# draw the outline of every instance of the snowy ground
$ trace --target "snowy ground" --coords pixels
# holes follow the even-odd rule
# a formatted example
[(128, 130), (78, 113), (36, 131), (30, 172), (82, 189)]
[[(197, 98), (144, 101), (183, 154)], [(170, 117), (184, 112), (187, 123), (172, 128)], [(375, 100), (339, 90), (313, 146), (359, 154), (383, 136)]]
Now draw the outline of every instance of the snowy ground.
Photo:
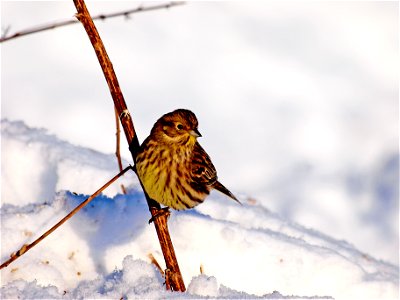
[[(325, 233), (334, 238), (347, 240), (373, 257), (399, 265), (399, 112), (399, 1), (188, 1), (185, 5), (135, 15), (95, 22), (110, 56), (141, 141), (146, 137), (158, 117), (177, 108), (189, 108), (195, 112), (199, 120), (202, 144), (211, 156), (223, 183), (237, 192), (257, 199), (258, 203), (287, 219)], [(1, 44), (1, 117), (11, 120), (22, 120), (31, 127), (45, 128), (63, 140), (104, 153), (113, 153), (115, 145), (114, 113), (108, 89), (84, 29), (78, 24), (15, 39)], [(73, 152), (59, 162), (38, 166), (29, 173), (19, 171), (18, 179), (8, 183), (3, 196), (9, 202), (18, 194), (19, 203), (29, 203), (39, 198), (51, 200), (54, 192), (63, 189), (89, 194), (113, 173), (116, 164), (112, 158), (97, 162), (88, 162), (84, 167), (76, 162), (93, 154), (84, 149), (79, 155)], [(72, 1), (1, 1), (1, 24), (10, 34), (33, 26), (70, 18), (77, 12)], [(93, 15), (135, 8), (148, 2), (114, 1), (88, 1), (88, 8)], [(32, 181), (32, 196), (26, 198), (20, 186), (21, 180)], [(7, 169), (23, 159), (27, 164), (30, 158), (16, 153), (13, 160), (5, 162)], [(129, 162), (128, 147), (121, 145), (122, 156)], [(118, 188), (112, 187), (109, 196), (114, 195)], [(56, 179), (56, 172), (65, 174)]]
[[(114, 298), (197, 298), (204, 296), (223, 298), (254, 298), (258, 297), (279, 299), (291, 296), (295, 298), (305, 297), (347, 299), (398, 299), (398, 267), (369, 256), (345, 241), (334, 239), (317, 231), (288, 221), (243, 194), (241, 199), (244, 205), (240, 206), (217, 193), (213, 193), (204, 204), (191, 211), (173, 212), (169, 222), (170, 230), (186, 285), (188, 290), (185, 294), (164, 291), (163, 279), (155, 267), (149, 263), (148, 254), (152, 253), (162, 265), (163, 261), (153, 226), (147, 224), (150, 215), (134, 174), (127, 174), (48, 238), (1, 272), (1, 298)], [(116, 173), (116, 161), (114, 156), (75, 146), (47, 134), (46, 130), (29, 128), (24, 123), (2, 120), (2, 156), (1, 261), (6, 260), (10, 253), (37, 237)], [(129, 189), (128, 195), (119, 194), (119, 183), (125, 184)], [(205, 274), (201, 275), (199, 269), (202, 264)]]

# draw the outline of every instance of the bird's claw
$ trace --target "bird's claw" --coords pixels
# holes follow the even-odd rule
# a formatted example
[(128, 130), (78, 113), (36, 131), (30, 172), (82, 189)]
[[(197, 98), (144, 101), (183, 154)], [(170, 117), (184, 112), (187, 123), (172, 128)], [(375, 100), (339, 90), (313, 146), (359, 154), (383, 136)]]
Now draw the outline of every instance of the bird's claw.
[(155, 221), (155, 219), (159, 218), (160, 217), (165, 215), (168, 218), (170, 216), (171, 212), (169, 211), (169, 207), (164, 207), (162, 208), (157, 210), (153, 216), (150, 219), (148, 223), (150, 224)]

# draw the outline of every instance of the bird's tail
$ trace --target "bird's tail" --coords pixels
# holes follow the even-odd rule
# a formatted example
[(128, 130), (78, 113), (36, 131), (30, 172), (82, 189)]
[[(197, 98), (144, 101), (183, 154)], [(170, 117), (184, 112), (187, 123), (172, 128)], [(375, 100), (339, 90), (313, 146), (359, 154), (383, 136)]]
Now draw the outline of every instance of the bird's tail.
[(242, 203), (229, 191), (229, 190), (218, 181), (217, 181), (211, 186), (215, 189), (221, 192), (226, 195), (240, 204)]

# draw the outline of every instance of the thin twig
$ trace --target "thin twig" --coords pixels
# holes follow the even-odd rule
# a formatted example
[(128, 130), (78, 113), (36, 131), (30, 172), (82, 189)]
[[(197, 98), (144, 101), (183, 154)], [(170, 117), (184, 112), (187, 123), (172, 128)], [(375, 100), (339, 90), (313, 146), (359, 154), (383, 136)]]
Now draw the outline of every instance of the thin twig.
[(161, 267), (157, 260), (155, 258), (151, 252), (150, 254), (149, 252), (148, 257), (153, 265), (155, 266), (163, 277), (165, 276), (164, 272)]
[[(136, 157), (140, 147), (139, 143), (130, 113), (127, 107), (112, 64), (109, 58), (103, 43), (83, 0), (73, 0), (78, 13), (75, 15), (83, 25), (92, 44), (110, 90), (111, 95), (127, 140), (132, 156), (134, 162), (136, 161)], [(176, 291), (184, 291), (186, 290), (177, 260), (173, 245), (169, 233), (167, 223), (167, 214), (162, 214), (154, 219), (154, 224), (167, 268), (166, 273), (166, 287)], [(143, 189), (152, 217), (158, 215), (161, 208), (159, 204), (148, 196), (144, 189)]]
[[(106, 14), (100, 14), (91, 18), (94, 20), (104, 20), (108, 18), (112, 18), (120, 16), (123, 16), (127, 18), (132, 14), (143, 12), (156, 10), (163, 9), (167, 9), (171, 7), (180, 5), (185, 4), (185, 2), (179, 1), (174, 1), (163, 4), (144, 6), (140, 6), (136, 8), (117, 12)], [(3, 42), (20, 37), (35, 33), (52, 29), (59, 27), (73, 24), (80, 22), (75, 18), (67, 20), (60, 21), (49, 24), (45, 24), (23, 30), (7, 36), (8, 30), (4, 32), (0, 39), (0, 43)]]
[[(115, 156), (116, 154), (119, 170), (122, 171), (122, 161), (120, 153), (120, 125), (118, 113), (116, 107), (115, 110), (116, 130), (116, 151)], [(125, 187), (123, 184), (120, 184), (123, 194), (127, 194)]]
[(11, 254), (9, 259), (2, 264), (1, 263), (0, 269), (6, 267), (15, 260), (22, 256), (25, 253), (36, 245), (53, 232), (64, 223), (90, 202), (96, 197), (105, 189), (110, 185), (116, 180), (128, 171), (134, 169), (130, 165), (127, 167), (105, 184), (98, 190), (75, 208), (67, 215), (56, 224), (48, 230), (33, 242), (30, 244), (25, 244), (17, 251)]

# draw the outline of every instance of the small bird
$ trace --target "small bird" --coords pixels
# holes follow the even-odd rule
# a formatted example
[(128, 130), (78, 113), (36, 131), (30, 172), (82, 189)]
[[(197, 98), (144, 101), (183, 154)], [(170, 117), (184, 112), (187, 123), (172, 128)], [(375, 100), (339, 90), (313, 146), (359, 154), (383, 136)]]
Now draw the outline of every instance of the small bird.
[(154, 125), (149, 136), (142, 144), (136, 158), (136, 167), (137, 173), (142, 184), (149, 197), (161, 204), (176, 210), (183, 210), (192, 208), (203, 202), (213, 188), (221, 192), (240, 203), (234, 195), (217, 180), (217, 172), (208, 155), (200, 145), (196, 139), (202, 136), (198, 130), (198, 121), (194, 113), (189, 110), (183, 109), (178, 109), (162, 116)]

